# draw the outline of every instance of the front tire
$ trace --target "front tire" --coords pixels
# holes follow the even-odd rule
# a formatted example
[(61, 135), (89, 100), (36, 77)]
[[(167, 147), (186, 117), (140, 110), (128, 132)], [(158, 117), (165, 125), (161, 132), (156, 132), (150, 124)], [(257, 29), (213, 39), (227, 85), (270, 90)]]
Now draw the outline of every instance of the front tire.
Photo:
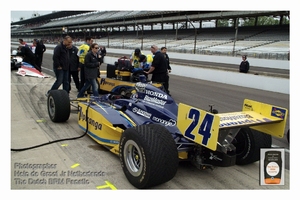
[(126, 129), (123, 133), (120, 142), (120, 150), (119, 154), (122, 168), (125, 175), (130, 183), (138, 189), (149, 188), (164, 183), (172, 179), (176, 174), (178, 166), (178, 151), (174, 140), (170, 132), (163, 126), (156, 124), (148, 124)]
[(70, 115), (70, 109), (71, 111), (70, 105), (70, 101), (68, 93), (64, 90), (51, 90), (48, 95), (47, 102), (47, 107), (49, 116), (52, 122), (64, 122), (68, 120)]
[(258, 131), (250, 128), (241, 128), (241, 129), (235, 138), (234, 143), (233, 141), (234, 146), (235, 144), (237, 157), (236, 158), (236, 164), (239, 165), (245, 165), (258, 161), (260, 158), (260, 149), (263, 148), (271, 148), (272, 142), (272, 136)]

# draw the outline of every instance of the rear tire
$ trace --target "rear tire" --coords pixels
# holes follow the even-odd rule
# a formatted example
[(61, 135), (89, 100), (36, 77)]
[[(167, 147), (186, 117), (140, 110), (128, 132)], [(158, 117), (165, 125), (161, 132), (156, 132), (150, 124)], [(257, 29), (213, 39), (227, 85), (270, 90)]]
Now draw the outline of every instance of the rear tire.
[(174, 140), (170, 132), (163, 126), (156, 124), (148, 124), (126, 129), (123, 133), (120, 142), (120, 150), (119, 154), (122, 168), (125, 175), (130, 183), (137, 188), (141, 189), (144, 188), (149, 188), (166, 182), (172, 179), (176, 174), (178, 166), (178, 151)]
[(47, 100), (47, 107), (49, 116), (52, 122), (64, 122), (68, 120), (70, 115), (70, 110), (71, 110), (70, 106), (70, 101), (68, 93), (64, 90), (51, 90), (49, 93)]
[(241, 128), (241, 129), (235, 138), (234, 142), (232, 143), (235, 145), (236, 149), (237, 156), (236, 159), (236, 164), (239, 165), (245, 165), (258, 161), (260, 158), (260, 149), (263, 148), (271, 148), (272, 142), (272, 136), (258, 131), (253, 129), (247, 128)]

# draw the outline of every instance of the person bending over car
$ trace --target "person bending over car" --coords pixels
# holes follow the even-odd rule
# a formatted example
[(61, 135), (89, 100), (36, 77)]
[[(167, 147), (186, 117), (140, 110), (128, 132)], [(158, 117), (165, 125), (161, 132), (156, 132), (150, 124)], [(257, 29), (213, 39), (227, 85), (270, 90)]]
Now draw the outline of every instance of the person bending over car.
[(35, 56), (31, 49), (27, 46), (24, 46), (20, 45), (18, 49), (18, 51), (17, 55), (23, 57), (23, 60), (22, 61), (30, 64), (34, 67), (39, 71), (41, 72), (41, 68), (38, 67), (35, 62)]

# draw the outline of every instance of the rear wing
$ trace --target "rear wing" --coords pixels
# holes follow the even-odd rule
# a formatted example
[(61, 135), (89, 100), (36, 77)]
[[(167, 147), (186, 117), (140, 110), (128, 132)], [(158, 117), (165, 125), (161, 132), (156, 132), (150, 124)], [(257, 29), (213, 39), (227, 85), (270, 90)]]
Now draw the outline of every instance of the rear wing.
[(219, 134), (220, 131), (224, 130), (248, 127), (276, 137), (282, 138), (284, 134), (288, 112), (288, 110), (284, 108), (247, 99), (245, 99), (243, 105), (242, 111), (218, 114), (214, 114), (179, 102), (178, 109), (177, 126), (183, 135), (190, 140), (191, 140), (212, 150), (216, 150)]

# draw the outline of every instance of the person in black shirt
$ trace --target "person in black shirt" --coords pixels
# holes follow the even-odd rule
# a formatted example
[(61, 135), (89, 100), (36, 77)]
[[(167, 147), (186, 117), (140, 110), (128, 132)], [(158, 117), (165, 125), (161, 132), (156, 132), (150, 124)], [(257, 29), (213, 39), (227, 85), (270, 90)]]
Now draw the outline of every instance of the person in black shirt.
[(68, 49), (72, 43), (72, 38), (69, 36), (65, 36), (62, 42), (61, 42), (54, 48), (53, 55), (53, 70), (55, 74), (56, 79), (50, 90), (46, 93), (47, 97), (51, 89), (52, 90), (58, 90), (62, 83), (63, 87), (63, 91), (64, 89), (68, 94), (69, 92), (69, 62), (70, 62)]
[(34, 39), (33, 43), (36, 45), (35, 54), (34, 52), (35, 56), (35, 62), (39, 69), (43, 69), (41, 67), (42, 62), (42, 58), (44, 51), (43, 53), (43, 48), (41, 44), (38, 39)]
[(78, 48), (76, 46), (72, 45), (71, 44), (68, 48), (69, 52), (70, 65), (69, 72), (69, 92), (71, 89), (71, 77), (72, 77), (76, 87), (77, 91), (79, 92), (80, 87), (79, 76), (80, 67), (79, 66), (79, 56), (77, 55), (78, 51)]
[(167, 53), (165, 52), (167, 52), (167, 48), (166, 47), (162, 47), (161, 50), (161, 51), (164, 55), (167, 61), (167, 64), (168, 72), (171, 73), (171, 69), (172, 71), (170, 64), (169, 57)]
[(239, 72), (243, 73), (247, 73), (249, 71), (250, 65), (248, 61), (247, 62), (247, 57), (248, 56), (244, 55), (242, 57), (242, 62), (240, 64), (239, 68)]
[[(161, 51), (164, 55), (166, 59), (167, 63), (168, 75), (168, 82), (165, 83), (166, 86), (167, 84), (166, 88), (169, 88), (169, 72), (170, 74), (172, 69), (171, 68), (168, 54), (165, 52), (167, 52), (167, 48), (166, 47), (162, 47), (161, 50)], [(170, 95), (170, 93), (168, 89), (167, 93)]]
[(169, 79), (168, 72), (167, 61), (165, 58), (164, 54), (161, 53), (161, 52), (156, 45), (152, 45), (150, 49), (154, 56), (152, 64), (149, 70), (150, 71), (145, 71), (146, 74), (152, 74), (151, 82), (159, 82), (163, 84), (165, 90), (169, 95), (168, 85)]
[(104, 61), (104, 57), (106, 56), (106, 47), (104, 46), (100, 46), (99, 49), (98, 53), (101, 57), (100, 59), (101, 65)]
[(46, 50), (46, 46), (44, 44), (43, 40), (40, 40), (41, 48), (42, 46), (42, 52), (40, 60), (41, 58), (41, 65), (43, 61), (43, 55)]

